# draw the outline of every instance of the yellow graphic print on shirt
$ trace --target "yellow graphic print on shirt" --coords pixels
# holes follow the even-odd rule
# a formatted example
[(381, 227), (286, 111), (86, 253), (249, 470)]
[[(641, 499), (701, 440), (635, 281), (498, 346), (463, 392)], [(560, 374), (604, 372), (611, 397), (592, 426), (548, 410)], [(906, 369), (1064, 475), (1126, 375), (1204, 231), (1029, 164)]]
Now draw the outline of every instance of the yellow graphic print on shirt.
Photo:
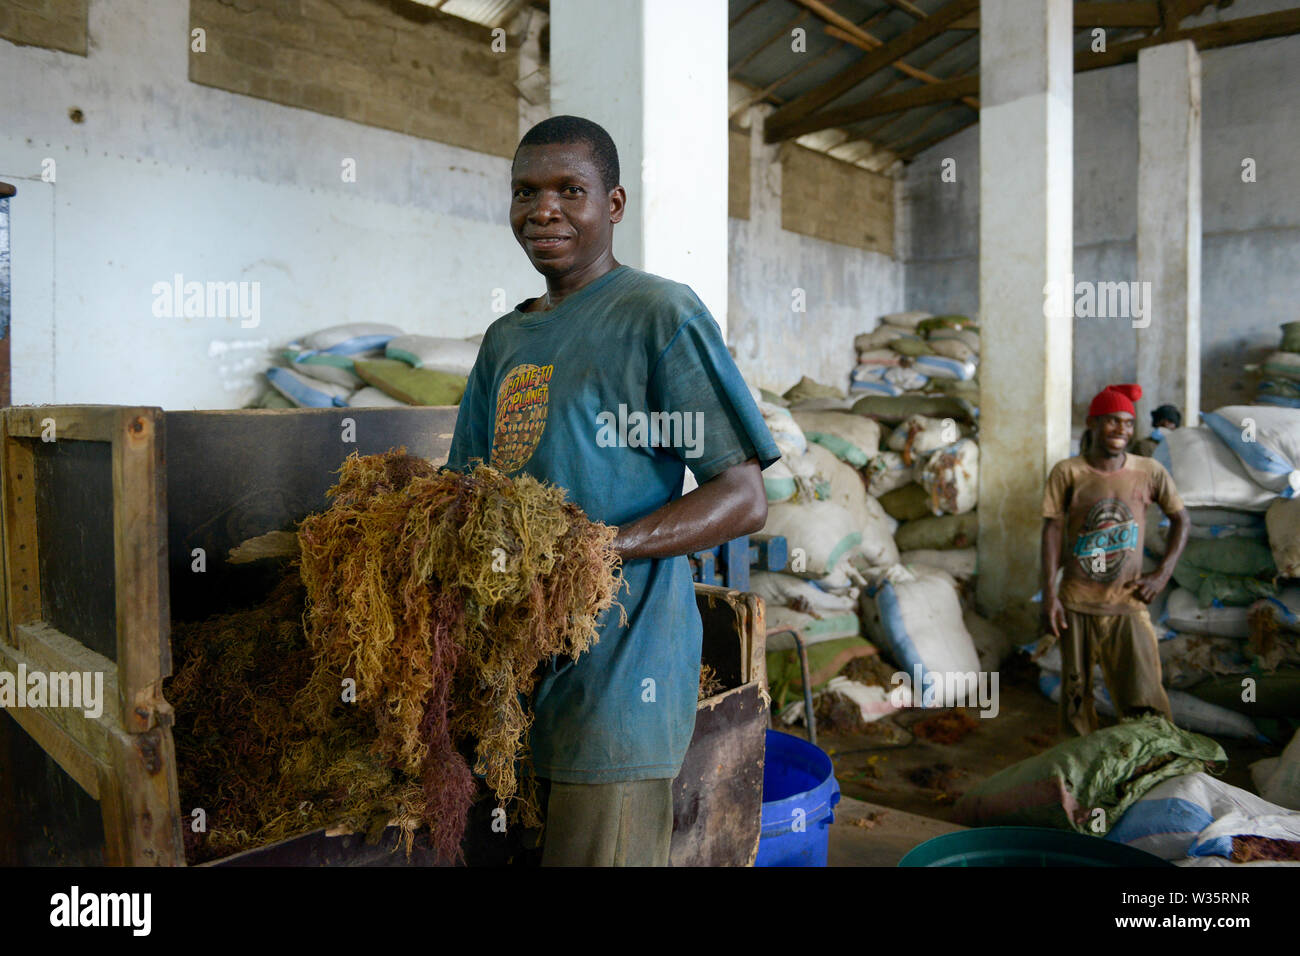
[(503, 379), (497, 395), (491, 462), (492, 466), (505, 473), (514, 472), (526, 464), (536, 449), (546, 424), (549, 396), (549, 383), (554, 365), (539, 366), (522, 363), (510, 370)]

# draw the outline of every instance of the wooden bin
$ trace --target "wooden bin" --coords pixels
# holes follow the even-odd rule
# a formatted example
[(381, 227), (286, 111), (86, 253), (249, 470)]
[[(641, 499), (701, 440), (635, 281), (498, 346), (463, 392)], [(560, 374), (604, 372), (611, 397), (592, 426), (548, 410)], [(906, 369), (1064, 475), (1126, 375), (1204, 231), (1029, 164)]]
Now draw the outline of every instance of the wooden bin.
[[(170, 708), (162, 693), (162, 679), (171, 673), (170, 622), (246, 606), (265, 594), (264, 571), (226, 564), (228, 549), (249, 537), (282, 528), (327, 505), (326, 491), (349, 453), (374, 454), (399, 445), (434, 462), (445, 461), (455, 422), (456, 408), (315, 409), (165, 412), (155, 407), (41, 406), (6, 408), (0, 416), (3, 565), (0, 671), (103, 672), (103, 713), (91, 719), (75, 708), (11, 708), (0, 719), (0, 863), (184, 865), (182, 828), (190, 817), (180, 806)], [(760, 828), (763, 731), (767, 723), (761, 601), (714, 587), (699, 596), (705, 623), (705, 658), (714, 664), (727, 690), (701, 703), (695, 736), (678, 783), (673, 859), (677, 865), (752, 863)], [(232, 857), (232, 863), (352, 863), (404, 861), (353, 836), (332, 837), (322, 831)]]

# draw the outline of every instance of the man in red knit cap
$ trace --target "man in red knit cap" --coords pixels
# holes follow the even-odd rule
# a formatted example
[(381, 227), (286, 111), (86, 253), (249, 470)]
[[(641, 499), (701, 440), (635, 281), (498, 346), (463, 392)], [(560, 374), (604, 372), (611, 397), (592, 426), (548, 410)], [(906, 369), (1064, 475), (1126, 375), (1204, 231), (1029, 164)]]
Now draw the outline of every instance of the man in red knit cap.
[[(1042, 545), (1044, 629), (1062, 646), (1061, 729), (1086, 735), (1099, 727), (1093, 697), (1093, 665), (1099, 664), (1115, 710), (1121, 718), (1154, 711), (1172, 719), (1163, 685), (1156, 637), (1146, 606), (1166, 587), (1187, 540), (1191, 520), (1168, 472), (1158, 461), (1125, 452), (1134, 431), (1135, 400), (1141, 397), (1141, 387), (1134, 385), (1109, 385), (1091, 401), (1087, 423), (1090, 441), (1084, 454), (1056, 463), (1049, 476), (1044, 497)], [(1154, 501), (1171, 520), (1165, 557), (1153, 572), (1142, 574), (1144, 525), (1148, 505)]]

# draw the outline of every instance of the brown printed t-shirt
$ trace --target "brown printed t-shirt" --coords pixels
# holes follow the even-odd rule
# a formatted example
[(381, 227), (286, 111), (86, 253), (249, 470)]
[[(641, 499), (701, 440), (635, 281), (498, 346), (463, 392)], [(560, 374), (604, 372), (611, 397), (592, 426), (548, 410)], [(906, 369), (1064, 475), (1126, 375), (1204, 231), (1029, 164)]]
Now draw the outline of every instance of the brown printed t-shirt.
[(1147, 607), (1132, 593), (1130, 585), (1141, 576), (1145, 514), (1150, 503), (1157, 503), (1170, 516), (1185, 507), (1168, 472), (1158, 461), (1130, 453), (1120, 470), (1106, 473), (1090, 466), (1083, 457), (1073, 457), (1056, 464), (1049, 475), (1043, 501), (1043, 518), (1066, 518), (1062, 546), (1061, 565), (1064, 571), (1059, 593), (1062, 604), (1071, 611), (1094, 614), (1123, 614)]

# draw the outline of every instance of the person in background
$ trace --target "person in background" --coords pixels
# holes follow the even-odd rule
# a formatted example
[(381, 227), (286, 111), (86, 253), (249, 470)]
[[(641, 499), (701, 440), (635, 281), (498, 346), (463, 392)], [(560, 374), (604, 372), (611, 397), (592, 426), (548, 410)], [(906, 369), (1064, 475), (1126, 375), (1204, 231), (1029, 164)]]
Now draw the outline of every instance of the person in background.
[[(1090, 439), (1086, 453), (1058, 462), (1050, 473), (1044, 494), (1042, 544), (1044, 637), (1035, 656), (1040, 657), (1059, 639), (1062, 657), (1060, 706), (1062, 730), (1085, 735), (1099, 728), (1093, 693), (1093, 666), (1099, 663), (1113, 706), (1121, 718), (1154, 711), (1172, 720), (1168, 698), (1163, 687), (1156, 635), (1146, 608), (1167, 585), (1188, 538), (1191, 520), (1168, 471), (1156, 460), (1127, 453), (1135, 418), (1133, 401), (1141, 397), (1140, 385), (1110, 385), (1091, 400), (1087, 422)], [(1171, 518), (1166, 554), (1153, 572), (1142, 572), (1144, 524), (1148, 505), (1154, 501)]]
[(1156, 447), (1165, 439), (1165, 432), (1177, 429), (1181, 424), (1182, 417), (1177, 407), (1167, 404), (1157, 408), (1151, 413), (1152, 431), (1148, 437), (1136, 440), (1130, 445), (1129, 452), (1147, 457), (1153, 457)]

